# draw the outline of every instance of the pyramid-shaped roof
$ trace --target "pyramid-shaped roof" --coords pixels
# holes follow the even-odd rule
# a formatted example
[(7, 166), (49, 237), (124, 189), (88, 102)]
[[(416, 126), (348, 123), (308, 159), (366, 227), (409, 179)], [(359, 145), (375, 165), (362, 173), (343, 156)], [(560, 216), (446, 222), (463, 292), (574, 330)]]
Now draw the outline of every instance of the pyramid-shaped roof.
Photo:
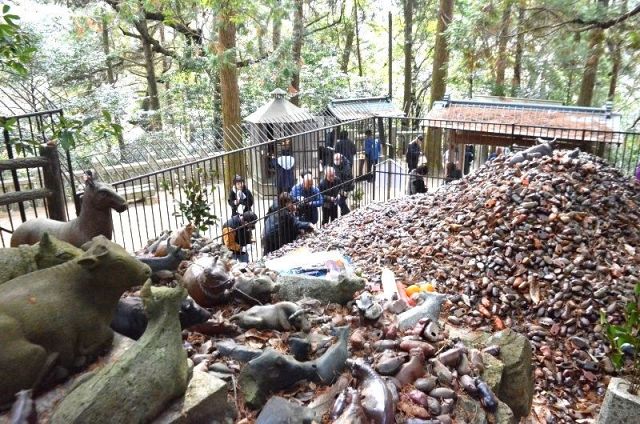
[(287, 93), (283, 90), (278, 88), (271, 92), (272, 99), (267, 103), (245, 118), (245, 121), (256, 124), (263, 123), (293, 123), (313, 120), (315, 117), (305, 110), (294, 105), (285, 98)]

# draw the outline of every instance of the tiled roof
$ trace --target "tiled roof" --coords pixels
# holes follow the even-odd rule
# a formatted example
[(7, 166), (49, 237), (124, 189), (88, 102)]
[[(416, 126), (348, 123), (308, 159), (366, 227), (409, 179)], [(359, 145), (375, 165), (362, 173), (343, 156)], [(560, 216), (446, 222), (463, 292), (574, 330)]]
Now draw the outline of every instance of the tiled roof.
[(623, 139), (614, 132), (620, 131), (620, 115), (611, 111), (610, 104), (602, 108), (564, 106), (548, 102), (538, 103), (516, 99), (491, 98), (482, 101), (474, 100), (453, 100), (445, 98), (445, 100), (435, 102), (433, 107), (426, 116), (428, 126), (433, 127), (507, 135), (551, 138), (556, 137), (561, 140), (578, 141), (596, 141), (619, 142)]

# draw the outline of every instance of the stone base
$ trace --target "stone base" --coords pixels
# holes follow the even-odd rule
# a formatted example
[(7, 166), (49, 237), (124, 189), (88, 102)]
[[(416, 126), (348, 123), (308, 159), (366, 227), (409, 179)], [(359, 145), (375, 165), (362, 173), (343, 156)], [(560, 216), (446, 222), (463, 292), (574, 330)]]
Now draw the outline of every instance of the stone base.
[(640, 414), (640, 396), (629, 394), (627, 391), (629, 384), (626, 380), (613, 377), (610, 381), (597, 421), (598, 424), (630, 424), (638, 421)]
[(192, 377), (187, 388), (184, 396), (176, 401), (157, 418), (153, 422), (153, 424), (167, 424), (232, 423), (234, 416), (233, 408), (228, 405), (227, 398), (227, 383), (220, 379), (206, 372), (194, 368)]

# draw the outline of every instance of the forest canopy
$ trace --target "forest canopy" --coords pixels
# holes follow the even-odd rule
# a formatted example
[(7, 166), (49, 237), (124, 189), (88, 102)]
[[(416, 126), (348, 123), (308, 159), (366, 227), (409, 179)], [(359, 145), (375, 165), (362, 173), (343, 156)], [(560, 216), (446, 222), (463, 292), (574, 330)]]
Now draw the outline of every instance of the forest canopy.
[[(65, 109), (66, 115), (93, 122), (122, 144), (138, 133), (149, 134), (179, 125), (191, 132), (222, 125), (234, 125), (265, 102), (273, 88), (287, 89), (292, 102), (319, 113), (331, 98), (386, 95), (389, 91), (389, 68), (391, 64), (393, 102), (411, 116), (423, 116), (434, 101), (449, 93), (458, 98), (488, 95), (554, 100), (565, 104), (601, 107), (609, 100), (622, 115), (625, 127), (637, 126), (640, 114), (640, 1), (622, 0), (571, 1), (551, 0), (397, 0), (381, 2), (370, 0), (217, 0), (213, 1), (185, 0), (121, 0), (57, 2), (18, 0), (2, 5), (0, 19), (0, 86), (4, 96), (0, 116), (54, 105)], [(392, 53), (389, 61), (389, 38)]]

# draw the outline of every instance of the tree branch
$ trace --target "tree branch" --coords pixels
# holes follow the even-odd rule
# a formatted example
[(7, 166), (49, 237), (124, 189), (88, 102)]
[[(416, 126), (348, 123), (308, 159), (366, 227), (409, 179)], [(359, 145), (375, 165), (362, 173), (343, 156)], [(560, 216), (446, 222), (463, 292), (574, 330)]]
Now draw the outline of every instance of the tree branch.
[[(333, 22), (321, 27), (315, 29), (310, 31), (306, 31), (304, 35), (310, 35), (327, 29), (337, 25), (342, 22), (344, 14), (344, 4), (341, 10), (340, 15), (338, 19), (333, 21)], [(307, 28), (313, 25), (328, 16), (328, 13), (309, 23), (304, 27)]]
[(588, 25), (584, 27), (579, 29), (579, 31), (584, 31), (597, 28), (602, 29), (607, 29), (620, 23), (630, 18), (631, 17), (640, 13), (640, 3), (634, 9), (615, 18), (605, 21), (598, 21), (594, 20), (584, 21), (579, 18), (569, 22), (574, 24)]
[[(160, 12), (149, 12), (143, 9), (144, 17), (145, 19), (153, 21), (159, 21), (172, 28), (177, 32), (182, 34), (190, 40), (198, 45), (202, 45), (203, 39), (202, 29), (193, 29), (183, 23), (172, 21), (174, 20), (166, 20), (166, 15)], [(119, 12), (120, 10), (120, 0), (105, 0), (112, 8)]]

